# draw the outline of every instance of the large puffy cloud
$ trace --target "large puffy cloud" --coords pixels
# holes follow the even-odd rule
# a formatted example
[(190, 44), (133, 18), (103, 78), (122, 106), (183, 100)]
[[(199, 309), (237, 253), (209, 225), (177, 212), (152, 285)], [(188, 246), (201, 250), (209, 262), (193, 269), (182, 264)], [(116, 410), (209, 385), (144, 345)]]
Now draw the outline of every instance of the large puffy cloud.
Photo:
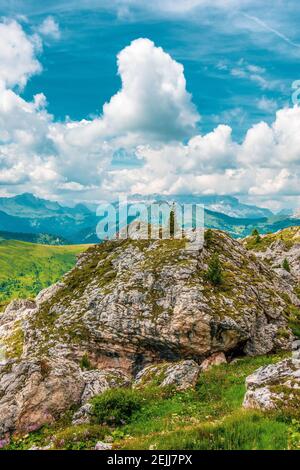
[(8, 87), (13, 87), (17, 85), (21, 88), (25, 86), (29, 77), (41, 71), (41, 66), (36, 57), (36, 52), (40, 49), (41, 45), (38, 35), (28, 36), (16, 21), (7, 21), (0, 24), (0, 80)]
[(274, 123), (270, 126), (264, 122), (262, 122), (254, 126), (248, 131), (242, 146), (239, 157), (241, 162), (247, 164), (251, 165), (255, 164), (261, 166), (275, 166), (300, 164), (300, 107), (295, 105), (293, 108), (285, 108), (277, 111)]
[(231, 134), (231, 130), (229, 126), (220, 125), (213, 131), (203, 136), (197, 135), (189, 140), (187, 144), (178, 143), (170, 144), (154, 147), (148, 145), (138, 147), (137, 152), (138, 157), (145, 161), (144, 169), (156, 175), (160, 173), (175, 172), (180, 175), (183, 174), (189, 174), (194, 172), (205, 173), (217, 171), (222, 172), (222, 170), (235, 167), (236, 159), (236, 154), (238, 145), (232, 141)]
[(1, 184), (16, 184), (28, 180), (31, 168), (33, 169), (44, 160), (48, 160), (51, 154), (52, 146), (51, 141), (47, 138), (48, 128), (51, 117), (44, 108), (45, 103), (45, 99), (43, 95), (35, 95), (33, 102), (27, 102), (11, 90), (0, 87), (0, 180)]
[(139, 141), (141, 138), (166, 140), (181, 139), (194, 132), (199, 116), (191, 100), (191, 95), (187, 92), (183, 66), (174, 60), (161, 48), (155, 46), (153, 42), (147, 39), (140, 38), (135, 40), (118, 54), (118, 72), (121, 78), (122, 84), (121, 90), (111, 98), (110, 102), (105, 104), (103, 110), (103, 119), (107, 132), (119, 135), (132, 134), (136, 136)]
[(242, 143), (234, 142), (231, 136), (231, 128), (220, 124), (214, 131), (203, 136), (197, 135), (190, 139), (186, 144), (178, 143), (153, 146), (140, 146), (137, 151), (137, 155), (143, 162), (143, 168), (115, 170), (108, 174), (104, 183), (106, 190), (110, 187), (115, 191), (119, 190), (126, 192), (130, 188), (131, 193), (162, 193), (175, 194), (179, 193), (232, 194), (262, 197), (279, 195), (283, 196), (300, 195), (300, 172), (299, 168), (300, 150), (300, 108), (296, 106), (292, 108), (285, 108), (277, 112), (275, 121), (272, 125), (262, 122), (249, 129)]
[[(59, 196), (61, 192), (76, 192), (91, 188), (98, 172), (98, 185), (99, 175), (105, 166), (107, 159), (107, 152), (104, 142), (94, 134), (89, 133), (85, 139), (81, 138), (87, 122), (75, 123), (56, 123), (47, 111), (47, 101), (43, 93), (36, 94), (31, 101), (24, 100), (17, 92), (15, 87), (23, 88), (32, 75), (41, 71), (42, 67), (38, 60), (36, 55), (41, 49), (41, 38), (36, 34), (32, 36), (26, 34), (20, 25), (14, 21), (8, 21), (0, 24), (0, 57), (1, 61), (0, 76), (0, 185), (6, 189), (2, 192), (7, 193), (7, 187), (11, 187), (14, 192), (30, 189), (39, 194), (50, 196), (51, 192)], [(75, 140), (69, 134), (74, 126), (78, 128)], [(93, 122), (88, 121), (88, 125), (92, 126)], [(106, 152), (104, 159), (100, 157)]]
[(136, 151), (137, 157), (144, 163), (141, 168), (114, 170), (107, 173), (103, 186), (107, 190), (136, 193), (144, 194), (153, 193), (176, 194), (192, 193), (197, 194), (201, 193), (210, 194), (216, 193), (243, 192), (247, 190), (246, 171), (237, 167), (237, 156), (240, 146), (232, 140), (230, 127), (221, 125), (212, 132), (205, 135), (196, 135), (185, 144), (181, 143), (172, 143), (153, 146), (154, 145), (139, 146)]
[[(35, 54), (41, 50), (41, 36), (28, 36), (17, 22), (12, 21), (0, 24), (0, 33), (7, 37), (1, 43), (0, 55), (3, 59), (3, 67), (0, 72), (0, 184), (7, 184), (23, 186), (27, 183), (40, 194), (51, 191), (58, 196), (62, 192), (94, 191), (104, 178), (114, 152), (120, 145), (133, 149), (137, 144), (152, 141), (156, 143), (177, 140), (192, 134), (199, 116), (187, 91), (182, 65), (173, 60), (170, 56), (148, 39), (135, 40), (118, 54), (118, 70), (122, 85), (120, 91), (104, 105), (102, 115), (91, 120), (57, 123), (47, 111), (46, 97), (41, 93), (36, 95), (31, 102), (26, 101), (16, 93), (15, 86), (24, 87), (30, 76), (41, 71), (41, 66)], [(45, 34), (49, 29), (49, 21), (44, 21), (38, 30)]]

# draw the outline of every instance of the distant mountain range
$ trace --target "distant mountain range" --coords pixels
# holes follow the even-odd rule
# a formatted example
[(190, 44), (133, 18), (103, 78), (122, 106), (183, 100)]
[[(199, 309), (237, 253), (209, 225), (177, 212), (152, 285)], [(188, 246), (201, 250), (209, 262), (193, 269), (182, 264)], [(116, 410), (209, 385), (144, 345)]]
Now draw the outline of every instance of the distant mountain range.
[[(95, 243), (99, 241), (96, 236), (95, 229), (98, 220), (94, 212), (89, 209), (83, 204), (79, 204), (74, 207), (69, 207), (63, 206), (58, 203), (35, 197), (33, 194), (26, 193), (14, 197), (6, 198), (0, 198), (0, 231), (11, 232), (25, 234), (39, 235), (46, 234), (64, 239), (65, 243)], [(25, 238), (16, 238), (22, 240)]]
[[(8, 239), (13, 238), (19, 240), (50, 244), (62, 244), (95, 243), (99, 242), (96, 233), (96, 226), (100, 219), (96, 215), (96, 211), (89, 208), (82, 204), (71, 207), (64, 206), (59, 203), (36, 197), (32, 194), (26, 193), (12, 197), (0, 197), (0, 238)], [(249, 234), (256, 227), (261, 233), (274, 232), (280, 229), (292, 226), (300, 225), (300, 215), (294, 215), (288, 211), (275, 215), (268, 209), (241, 203), (237, 198), (230, 196), (163, 196), (155, 194), (146, 197), (138, 195), (131, 197), (130, 202), (139, 202), (166, 201), (170, 203), (175, 202), (180, 204), (189, 203), (195, 203), (204, 204), (205, 210), (205, 226), (225, 230), (234, 237), (243, 237)]]
[(146, 202), (159, 201), (174, 202), (180, 204), (196, 203), (204, 205), (205, 209), (227, 215), (231, 217), (255, 219), (265, 217), (270, 217), (274, 215), (269, 209), (241, 203), (236, 197), (230, 196), (206, 195), (201, 196), (185, 195), (166, 196), (164, 195), (155, 194), (147, 196), (135, 195), (130, 198), (130, 201)]

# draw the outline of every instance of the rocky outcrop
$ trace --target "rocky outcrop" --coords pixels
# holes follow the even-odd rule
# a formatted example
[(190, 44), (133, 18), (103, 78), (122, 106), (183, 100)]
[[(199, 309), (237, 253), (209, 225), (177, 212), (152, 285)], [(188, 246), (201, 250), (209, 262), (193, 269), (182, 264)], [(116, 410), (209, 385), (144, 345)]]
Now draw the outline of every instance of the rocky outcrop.
[(248, 408), (259, 409), (264, 410), (281, 409), (295, 410), (299, 409), (300, 401), (300, 351), (293, 353), (293, 358), (287, 359), (276, 364), (262, 367), (256, 371), (246, 379), (246, 383), (247, 391), (244, 400), (243, 407)]
[(139, 388), (149, 385), (156, 385), (162, 387), (172, 386), (177, 390), (180, 391), (195, 387), (199, 375), (200, 369), (197, 363), (192, 360), (187, 360), (174, 363), (164, 363), (156, 365), (150, 365), (138, 373), (134, 383), (134, 387)]
[(6, 435), (17, 429), (20, 433), (24, 433), (35, 430), (45, 424), (55, 421), (61, 414), (79, 401), (84, 388), (84, 384), (78, 368), (72, 361), (56, 361), (48, 362), (40, 360), (20, 360), (22, 361), (12, 363), (7, 366), (5, 371), (1, 371), (0, 382), (0, 435)]
[(249, 236), (242, 240), (242, 244), (255, 255), (257, 259), (262, 260), (267, 266), (271, 266), (273, 270), (282, 281), (282, 287), (288, 294), (294, 306), (288, 311), (289, 322), (294, 333), (298, 336), (300, 329), (300, 273), (300, 227), (296, 226), (280, 230), (275, 233), (262, 234), (258, 238), (255, 236)]
[[(290, 227), (271, 234), (260, 235), (260, 242), (256, 243), (254, 240), (255, 237), (247, 237), (243, 240), (243, 244), (254, 252), (257, 257), (268, 262), (278, 274), (289, 283), (299, 281), (300, 271), (300, 227), (296, 226), (294, 227)], [(283, 263), (286, 258), (288, 260), (290, 271), (283, 269)]]
[[(294, 301), (292, 290), (285, 282), (263, 263), (259, 261), (238, 242), (221, 232), (215, 232), (208, 244), (197, 250), (186, 250), (185, 240), (127, 240), (106, 242), (91, 248), (80, 257), (75, 268), (64, 277), (60, 283), (42, 292), (35, 301), (12, 303), (0, 317), (0, 428), (2, 433), (27, 430), (53, 420), (75, 403), (82, 404), (85, 397), (103, 391), (108, 377), (100, 371), (114, 369), (124, 376), (134, 378), (138, 372), (149, 365), (163, 362), (194, 361), (198, 364), (216, 352), (231, 356), (240, 353), (254, 355), (290, 348), (293, 337), (288, 326), (287, 318)], [(223, 274), (223, 283), (215, 287), (206, 276), (208, 266), (215, 252), (219, 253)], [(85, 372), (81, 370), (83, 355), (87, 360), (92, 371)], [(173, 376), (180, 372), (173, 367)]]

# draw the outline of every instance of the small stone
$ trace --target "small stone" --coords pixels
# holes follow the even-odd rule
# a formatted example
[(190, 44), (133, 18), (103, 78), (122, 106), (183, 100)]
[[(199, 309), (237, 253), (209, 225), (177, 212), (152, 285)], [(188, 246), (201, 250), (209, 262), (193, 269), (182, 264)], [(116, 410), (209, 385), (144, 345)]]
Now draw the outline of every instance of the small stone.
[(296, 350), (295, 349), (292, 353), (293, 360), (294, 359), (298, 359), (299, 361), (300, 357), (300, 349)]
[(204, 372), (210, 370), (212, 367), (227, 363), (227, 361), (224, 353), (222, 352), (217, 352), (219, 353), (215, 353), (210, 356), (201, 363), (200, 367), (203, 373)]
[(105, 451), (106, 450), (110, 450), (112, 449), (112, 445), (108, 443), (106, 443), (102, 441), (98, 441), (95, 446), (95, 450), (101, 450)]
[(85, 383), (85, 387), (81, 399), (81, 403), (84, 404), (88, 402), (93, 397), (100, 394), (109, 389), (119, 387), (125, 387), (130, 385), (130, 378), (125, 374), (121, 371), (116, 369), (108, 369), (104, 370), (92, 370), (83, 372), (82, 376)]
[(72, 423), (74, 425), (88, 424), (91, 422), (92, 416), (92, 405), (88, 403), (87, 403), (82, 406), (75, 412), (73, 416)]

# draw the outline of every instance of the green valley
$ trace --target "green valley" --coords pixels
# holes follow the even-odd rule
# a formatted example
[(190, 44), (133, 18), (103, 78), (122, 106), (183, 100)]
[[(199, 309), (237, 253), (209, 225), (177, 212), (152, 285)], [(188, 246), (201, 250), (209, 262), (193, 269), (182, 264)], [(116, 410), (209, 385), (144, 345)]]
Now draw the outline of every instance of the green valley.
[(76, 261), (76, 255), (87, 249), (90, 245), (68, 245), (58, 246), (37, 244), (13, 240), (0, 240), (0, 309), (12, 299), (17, 298), (33, 297), (42, 289), (58, 281), (62, 276), (65, 273), (73, 267)]

